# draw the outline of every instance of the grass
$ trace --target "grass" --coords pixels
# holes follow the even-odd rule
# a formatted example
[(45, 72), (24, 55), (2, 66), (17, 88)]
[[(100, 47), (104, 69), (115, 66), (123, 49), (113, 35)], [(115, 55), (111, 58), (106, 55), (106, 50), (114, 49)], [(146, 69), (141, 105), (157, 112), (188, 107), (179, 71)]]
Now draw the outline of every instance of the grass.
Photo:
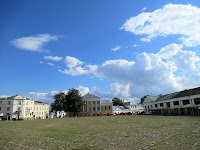
[(43, 149), (104, 149), (173, 149), (200, 149), (200, 117), (166, 116), (144, 116), (134, 115), (132, 116), (118, 116), (86, 117), (67, 118), (59, 119), (52, 119), (40, 120), (26, 121), (0, 122), (0, 149), (30, 149), (34, 150)]

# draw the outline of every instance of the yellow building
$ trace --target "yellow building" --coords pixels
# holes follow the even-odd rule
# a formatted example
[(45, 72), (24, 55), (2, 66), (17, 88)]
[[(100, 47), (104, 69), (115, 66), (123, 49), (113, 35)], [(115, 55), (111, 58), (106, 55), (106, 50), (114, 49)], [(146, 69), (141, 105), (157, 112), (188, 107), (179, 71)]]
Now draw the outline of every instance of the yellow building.
[(3, 114), (3, 118), (6, 119), (17, 119), (15, 120), (22, 119), (26, 120), (31, 119), (44, 119), (49, 117), (49, 104), (40, 102), (33, 99), (27, 98), (24, 97), (19, 95), (14, 95), (16, 96), (12, 96), (3, 98), (0, 99), (0, 113)]
[(104, 102), (101, 101), (101, 97), (96, 96), (89, 93), (87, 94), (82, 97), (84, 102), (83, 108), (82, 109), (82, 113), (81, 111), (80, 116), (89, 116), (93, 114), (103, 114), (112, 113), (113, 104), (112, 103)]

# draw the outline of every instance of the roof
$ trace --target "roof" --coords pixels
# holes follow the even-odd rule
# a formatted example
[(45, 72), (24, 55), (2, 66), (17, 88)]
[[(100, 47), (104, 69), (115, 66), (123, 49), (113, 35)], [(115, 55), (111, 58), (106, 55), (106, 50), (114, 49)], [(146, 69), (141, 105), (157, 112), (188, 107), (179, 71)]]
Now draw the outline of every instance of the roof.
[(197, 88), (189, 89), (187, 91), (187, 89), (183, 91), (182, 91), (177, 95), (173, 98), (183, 97), (187, 96), (200, 94), (200, 87)]
[(172, 93), (164, 95), (159, 95), (159, 97), (155, 100), (157, 101), (168, 100), (173, 98), (178, 94), (181, 92), (174, 92), (176, 93)]
[(124, 107), (122, 106), (113, 106), (113, 111), (118, 111), (116, 110), (120, 111), (119, 110), (123, 111), (124, 109)]
[(167, 100), (175, 98), (183, 97), (188, 96), (200, 94), (200, 87), (196, 88), (195, 88), (187, 90), (176, 92), (164, 95), (153, 96), (147, 95), (149, 96), (145, 96), (147, 97), (153, 102)]
[(83, 98), (102, 98), (100, 97), (96, 96), (89, 93), (85, 95), (84, 94)]

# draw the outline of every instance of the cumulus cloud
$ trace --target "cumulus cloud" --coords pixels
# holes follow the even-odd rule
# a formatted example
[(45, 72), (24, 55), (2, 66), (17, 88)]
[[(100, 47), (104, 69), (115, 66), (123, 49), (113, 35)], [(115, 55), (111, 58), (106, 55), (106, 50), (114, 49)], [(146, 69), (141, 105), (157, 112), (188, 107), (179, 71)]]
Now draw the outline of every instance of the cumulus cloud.
[(79, 86), (75, 89), (78, 89), (80, 93), (83, 97), (85, 95), (89, 92), (89, 88), (88, 87), (80, 86)]
[(74, 75), (72, 76), (78, 75), (89, 74), (93, 73), (94, 75), (96, 72), (97, 67), (98, 69), (97, 65), (94, 65), (86, 64), (78, 59), (74, 57), (68, 56), (66, 56), (64, 63), (65, 63), (67, 68), (63, 70), (61, 69), (57, 70), (60, 72), (68, 75)]
[(58, 36), (52, 36), (49, 34), (37, 34), (32, 36), (19, 38), (12, 41), (11, 42), (13, 45), (20, 49), (23, 49), (28, 51), (43, 52), (47, 52), (49, 51), (45, 49), (42, 47), (50, 41), (53, 40), (58, 40)]
[(169, 35), (181, 35), (180, 39), (185, 46), (196, 46), (200, 44), (200, 36), (199, 34), (200, 30), (199, 25), (200, 27), (200, 8), (198, 8), (194, 6), (189, 5), (173, 4), (168, 4), (163, 7), (163, 8), (155, 10), (156, 11), (150, 12), (143, 12), (138, 15), (131, 18), (126, 21), (120, 29), (131, 32), (136, 35), (148, 35), (144, 38), (141, 38), (141, 41), (145, 42), (149, 42), (154, 38), (158, 36), (162, 36), (165, 37)]
[(77, 75), (79, 75), (88, 74), (88, 70), (85, 69), (80, 66), (76, 67), (70, 68), (69, 69), (65, 69), (63, 70), (59, 69), (59, 72), (69, 75), (74, 75), (72, 76)]
[(66, 63), (67, 67), (71, 68), (74, 67), (79, 66), (77, 65), (81, 65), (85, 62), (83, 62), (74, 57), (68, 56), (67, 55), (64, 62)]
[[(74, 67), (67, 69), (59, 71), (68, 75), (77, 75), (90, 74), (94, 75), (99, 78), (105, 78), (113, 82), (115, 82), (110, 85), (110, 89), (114, 92), (110, 93), (101, 92), (98, 88), (92, 89), (93, 93), (103, 97), (105, 99), (111, 99), (111, 97), (115, 96), (129, 100), (135, 101), (146, 94), (156, 95), (159, 94), (164, 94), (198, 86), (200, 83), (200, 57), (196, 53), (189, 50), (183, 50), (183, 45), (173, 43), (162, 48), (156, 53), (148, 53), (144, 52), (136, 56), (136, 61), (129, 61), (124, 59), (114, 60), (109, 60), (100, 65), (93, 65), (77, 66), (78, 63), (75, 63)], [(83, 62), (77, 59), (77, 62)]]
[[(68, 90), (64, 90), (60, 91), (51, 91), (47, 93), (30, 92), (27, 92), (29, 93), (25, 96), (28, 97), (33, 98), (34, 100), (43, 102), (51, 104), (53, 101), (54, 103), (54, 99), (53, 97), (54, 95), (60, 93), (58, 92), (63, 92), (67, 94), (68, 92)], [(79, 86), (75, 89), (78, 89), (81, 95), (84, 95), (88, 93), (89, 92), (89, 88), (88, 87), (80, 86)], [(5, 97), (4, 95), (3, 97)]]
[(63, 59), (63, 57), (53, 56), (44, 56), (44, 59), (47, 60), (55, 61), (59, 61)]
[(116, 46), (110, 50), (114, 51), (117, 51), (122, 48), (120, 47), (122, 46), (118, 45)]

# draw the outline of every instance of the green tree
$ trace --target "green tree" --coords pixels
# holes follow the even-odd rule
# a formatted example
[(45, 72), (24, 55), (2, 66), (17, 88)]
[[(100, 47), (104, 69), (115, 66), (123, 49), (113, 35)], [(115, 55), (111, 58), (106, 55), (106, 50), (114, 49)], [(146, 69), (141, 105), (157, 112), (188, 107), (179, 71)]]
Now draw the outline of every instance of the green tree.
[(73, 115), (74, 117), (76, 112), (80, 112), (82, 109), (82, 107), (84, 103), (80, 94), (79, 95), (79, 91), (73, 88), (71, 90), (70, 88), (65, 98), (65, 102), (66, 110), (70, 112), (73, 112)]
[(116, 97), (112, 99), (113, 106), (118, 106), (116, 105), (123, 106), (123, 101)]
[(55, 101), (51, 104), (51, 111), (59, 111), (64, 110), (65, 106), (65, 100), (66, 94), (63, 92), (58, 92), (60, 93), (56, 94), (53, 96)]

